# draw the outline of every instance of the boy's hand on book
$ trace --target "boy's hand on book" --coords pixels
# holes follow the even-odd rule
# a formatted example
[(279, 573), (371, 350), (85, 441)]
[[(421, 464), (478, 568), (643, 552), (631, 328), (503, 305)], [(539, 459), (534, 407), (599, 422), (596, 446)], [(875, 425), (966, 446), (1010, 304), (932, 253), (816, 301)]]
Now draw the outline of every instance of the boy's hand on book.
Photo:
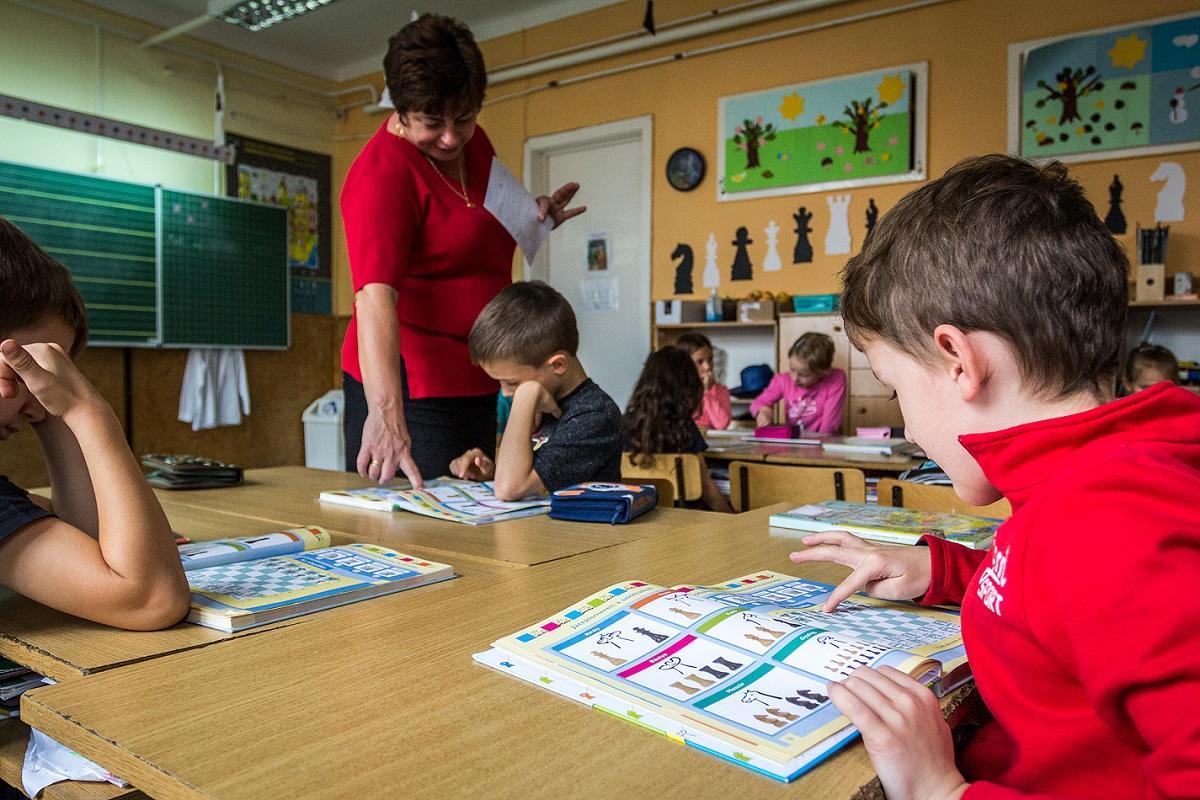
[(832, 562), (851, 568), (851, 573), (830, 594), (823, 606), (823, 612), (833, 612), (841, 601), (862, 590), (872, 597), (889, 600), (908, 600), (925, 594), (929, 589), (931, 578), (931, 556), (928, 548), (919, 546), (896, 546), (871, 544), (845, 531), (827, 531), (805, 536), (802, 540), (808, 549), (792, 553), (789, 558), (795, 563)]
[(864, 744), (889, 800), (958, 800), (968, 785), (956, 768), (950, 730), (941, 713), (937, 699), (929, 689), (909, 676), (891, 667), (885, 666), (877, 670), (867, 667), (858, 668), (846, 681), (830, 683), (828, 691), (831, 701), (861, 732)]
[(0, 396), (11, 399), (17, 395), (18, 383), (24, 384), (40, 406), (24, 414), (30, 423), (42, 422), (45, 412), (57, 417), (64, 417), (77, 408), (99, 400), (99, 395), (59, 345), (51, 343), (33, 343), (23, 346), (10, 339), (0, 343)]
[(493, 479), (495, 474), (495, 462), (479, 448), (473, 448), (452, 461), (450, 467), (451, 472), (455, 477), (466, 480), (484, 481)]

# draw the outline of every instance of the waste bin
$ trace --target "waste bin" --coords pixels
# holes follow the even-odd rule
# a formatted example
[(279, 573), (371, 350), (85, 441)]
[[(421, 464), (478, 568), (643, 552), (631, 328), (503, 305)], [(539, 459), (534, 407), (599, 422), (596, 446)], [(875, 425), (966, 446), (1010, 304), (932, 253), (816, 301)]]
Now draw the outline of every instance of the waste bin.
[(306, 467), (337, 471), (345, 471), (345, 448), (343, 428), (344, 403), (342, 390), (336, 389), (327, 392), (307, 407), (302, 416), (305, 444), (305, 463)]

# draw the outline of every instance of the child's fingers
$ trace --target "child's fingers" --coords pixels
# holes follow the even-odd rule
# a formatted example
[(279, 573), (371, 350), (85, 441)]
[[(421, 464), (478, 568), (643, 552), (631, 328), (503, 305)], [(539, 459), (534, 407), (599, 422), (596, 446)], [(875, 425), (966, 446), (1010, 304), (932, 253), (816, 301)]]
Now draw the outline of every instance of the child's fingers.
[(45, 377), (47, 373), (26, 349), (11, 338), (0, 343), (0, 356), (19, 377), (24, 382), (29, 385), (31, 381), (39, 381)]
[(905, 719), (904, 715), (895, 703), (891, 693), (895, 691), (895, 686), (887, 679), (879, 675), (877, 671), (869, 667), (861, 667), (841, 684), (854, 695), (856, 699), (871, 709), (881, 722), (891, 729), (902, 728)]

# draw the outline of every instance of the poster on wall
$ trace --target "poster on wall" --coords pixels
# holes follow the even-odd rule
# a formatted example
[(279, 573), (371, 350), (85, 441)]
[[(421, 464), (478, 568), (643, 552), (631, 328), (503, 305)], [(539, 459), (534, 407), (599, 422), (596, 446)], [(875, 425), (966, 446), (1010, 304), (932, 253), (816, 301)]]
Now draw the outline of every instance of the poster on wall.
[(289, 225), (289, 263), (291, 271), (291, 308), (294, 313), (328, 314), (332, 312), (330, 189), (331, 161), (329, 156), (241, 136), (228, 134), (227, 144), (236, 148), (236, 161), (227, 168), (227, 195), (287, 208)]
[(718, 102), (718, 200), (737, 200), (925, 179), (926, 64), (921, 62), (721, 98)]
[(1028, 158), (1058, 157), (1068, 161), (1114, 158), (1200, 148), (1200, 14), (1191, 14), (1010, 46), (1010, 96), (1019, 106), (1009, 110), (1009, 148)]

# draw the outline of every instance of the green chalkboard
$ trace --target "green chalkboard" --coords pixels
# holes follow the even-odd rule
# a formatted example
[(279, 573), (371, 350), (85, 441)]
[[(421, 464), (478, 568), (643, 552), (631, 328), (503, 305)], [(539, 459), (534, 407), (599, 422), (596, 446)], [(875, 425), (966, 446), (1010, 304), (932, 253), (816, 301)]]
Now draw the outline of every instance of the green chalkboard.
[(289, 281), (287, 211), (283, 208), (238, 200), (163, 189), (160, 202), (161, 226), (160, 230), (162, 333), (162, 346), (287, 348), (290, 344)]
[(47, 252), (67, 266), (86, 303), (92, 344), (153, 345), (158, 342), (157, 274), (154, 187), (0, 162), (0, 213), (24, 231)]
[(10, 163), (0, 162), (0, 212), (68, 268), (86, 303), (92, 345), (183, 347), (197, 346), (278, 349), (290, 347), (290, 325), (287, 212), (282, 208)]

